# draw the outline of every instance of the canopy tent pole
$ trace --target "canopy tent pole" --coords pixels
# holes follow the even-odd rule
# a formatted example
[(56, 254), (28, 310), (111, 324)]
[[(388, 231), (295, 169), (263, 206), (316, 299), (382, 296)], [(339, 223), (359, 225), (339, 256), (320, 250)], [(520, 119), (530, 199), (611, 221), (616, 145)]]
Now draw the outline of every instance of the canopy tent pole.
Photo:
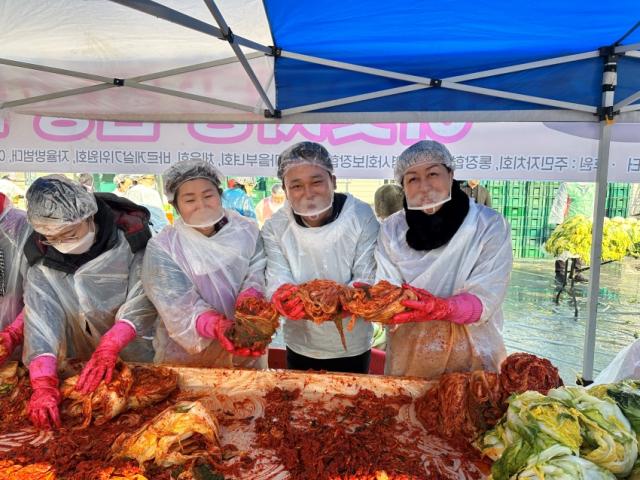
[[(0, 110), (72, 96), (76, 96), (121, 86), (125, 86), (153, 92), (221, 106), (247, 112), (254, 112), (258, 109), (253, 107), (213, 98), (140, 83), (141, 82), (148, 81), (233, 63), (242, 61), (237, 57), (229, 57), (217, 60), (143, 75), (127, 79), (121, 79), (121, 83), (117, 84), (112, 78), (86, 73), (16, 61), (0, 58), (1, 64), (84, 79), (102, 82), (96, 85), (88, 86), (5, 102), (0, 104)], [(259, 52), (255, 52), (245, 56), (246, 60), (262, 57), (266, 54)]]
[(12, 101), (5, 102), (0, 104), (0, 110), (10, 109), (19, 106), (37, 103), (44, 101), (67, 97), (70, 96), (75, 96), (99, 91), (116, 87), (112, 84), (98, 84), (95, 85), (68, 90), (30, 97)]
[(617, 57), (612, 49), (604, 53), (604, 68), (602, 84), (602, 106), (600, 110), (600, 135), (598, 152), (597, 181), (593, 219), (591, 257), (591, 276), (588, 288), (588, 304), (583, 359), (583, 380), (587, 383), (593, 380), (597, 319), (597, 310), (599, 294), (603, 231), (608, 183), (608, 167), (614, 112), (613, 108), (614, 102), (615, 89), (617, 82)]
[(225, 38), (228, 42), (255, 88), (266, 107), (272, 116), (276, 114), (275, 109), (265, 90), (247, 60), (243, 51), (235, 40), (235, 37), (225, 20), (224, 17), (213, 0), (204, 0), (204, 2), (213, 16), (221, 31)]
[(637, 104), (633, 105), (622, 107), (620, 111), (623, 112), (632, 112), (640, 110), (640, 104)]
[[(569, 110), (596, 114), (597, 110), (594, 106), (575, 103), (481, 87), (460, 83), (472, 79), (476, 79), (518, 71), (581, 60), (598, 56), (597, 52), (588, 52), (581, 54), (562, 57), (481, 72), (441, 79), (411, 75), (348, 63), (324, 59), (282, 50), (281, 57), (292, 59), (339, 69), (410, 82), (409, 91), (419, 90), (421, 84), (426, 88), (444, 88), (493, 97), (554, 107)], [(395, 88), (316, 103), (307, 105), (303, 105), (282, 110), (282, 115), (289, 115), (303, 113), (322, 108), (328, 108), (406, 92), (397, 89), (404, 87)]]
[[(533, 62), (528, 62), (497, 68), (448, 77), (441, 79), (457, 83), (502, 75), (562, 64), (586, 60), (599, 57), (599, 51), (590, 51), (583, 53), (550, 58)], [(314, 64), (367, 74), (414, 83), (423, 83), (430, 86), (432, 79), (428, 77), (407, 74), (378, 68), (368, 67), (356, 64), (322, 58), (320, 57), (297, 53), (281, 49), (280, 57), (288, 58)]]
[[(625, 99), (619, 102), (614, 105), (614, 111), (617, 111), (624, 107), (630, 105), (640, 98), (640, 91), (637, 92), (629, 96)], [(638, 105), (634, 105), (633, 107), (638, 107)]]
[[(151, 0), (110, 0), (110, 1), (155, 17), (162, 18), (168, 21), (199, 32), (216, 37), (221, 40), (227, 40), (221, 30), (214, 26), (194, 18), (190, 16)], [(268, 54), (272, 53), (271, 48), (240, 36), (236, 35), (233, 39), (240, 45)]]

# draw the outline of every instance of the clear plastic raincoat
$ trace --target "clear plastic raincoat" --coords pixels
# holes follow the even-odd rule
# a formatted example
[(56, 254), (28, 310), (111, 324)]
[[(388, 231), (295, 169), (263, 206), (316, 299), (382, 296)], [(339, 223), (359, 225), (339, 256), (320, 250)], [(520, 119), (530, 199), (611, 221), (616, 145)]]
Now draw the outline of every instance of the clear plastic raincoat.
[(406, 242), (407, 225), (404, 209), (389, 217), (382, 225), (376, 250), (377, 271), (376, 280), (387, 280), (398, 285), (404, 282), (426, 290), (439, 297), (449, 297), (464, 292), (475, 295), (482, 301), (483, 311), (480, 320), (474, 324), (460, 325), (444, 321), (432, 321), (404, 324), (388, 330), (385, 374), (418, 376), (433, 379), (449, 371), (466, 371), (480, 368), (495, 371), (506, 355), (502, 335), (503, 318), (501, 306), (506, 293), (512, 266), (512, 250), (509, 225), (501, 215), (470, 200), (469, 212), (457, 232), (445, 246), (429, 251), (413, 250)]
[(26, 217), (26, 212), (13, 208), (9, 199), (6, 197), (4, 208), (0, 214), (0, 331), (12, 323), (23, 308), (23, 284), (28, 265), (23, 253), (24, 243), (32, 231)]
[(141, 280), (141, 273), (144, 250), (133, 253), (123, 231), (117, 230), (118, 240), (114, 247), (84, 264), (72, 274), (44, 266), (42, 260), (28, 269), (25, 290), (25, 327), (24, 357), (26, 364), (41, 354), (55, 354), (59, 360), (66, 358), (89, 359), (103, 334), (112, 327), (117, 320), (127, 319), (136, 327), (137, 336), (119, 355), (125, 361), (149, 362), (154, 358), (151, 340), (153, 336), (156, 311), (144, 292)]
[(196, 330), (196, 319), (207, 310), (215, 310), (230, 319), (234, 318), (236, 296), (242, 291), (251, 287), (264, 292), (264, 272), (266, 261), (256, 222), (229, 210), (224, 211), (229, 222), (210, 238), (187, 226), (179, 217), (173, 226), (166, 227), (160, 234), (149, 241), (143, 269), (144, 288), (158, 310), (159, 318), (154, 346), (156, 351), (155, 362), (202, 367), (221, 367), (242, 366), (260, 368), (266, 367), (266, 355), (258, 359), (253, 358), (235, 357), (221, 347), (218, 341), (200, 336)]

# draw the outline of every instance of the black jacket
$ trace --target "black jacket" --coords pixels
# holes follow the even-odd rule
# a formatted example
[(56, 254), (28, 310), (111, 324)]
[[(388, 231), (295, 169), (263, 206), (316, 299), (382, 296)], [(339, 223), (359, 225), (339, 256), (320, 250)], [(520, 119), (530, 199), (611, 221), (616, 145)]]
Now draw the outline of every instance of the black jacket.
[(128, 200), (110, 193), (95, 193), (98, 210), (94, 216), (94, 220), (98, 228), (95, 242), (87, 252), (80, 254), (64, 254), (49, 246), (42, 243), (44, 236), (34, 231), (25, 243), (24, 252), (30, 267), (42, 260), (44, 265), (50, 268), (68, 273), (73, 273), (84, 264), (96, 258), (112, 248), (117, 244), (119, 230), (123, 231), (133, 253), (144, 249), (151, 236), (149, 225), (150, 214), (147, 209)]

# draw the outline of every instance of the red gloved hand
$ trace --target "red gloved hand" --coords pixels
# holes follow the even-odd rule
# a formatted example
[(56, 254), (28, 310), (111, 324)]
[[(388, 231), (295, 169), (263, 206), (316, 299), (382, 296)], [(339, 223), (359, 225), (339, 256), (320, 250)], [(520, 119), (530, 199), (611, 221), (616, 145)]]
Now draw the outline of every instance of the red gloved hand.
[(31, 385), (33, 390), (28, 406), (27, 411), (30, 419), (36, 428), (45, 429), (59, 428), (61, 424), (58, 406), (61, 400), (60, 393), (58, 389), (58, 379), (56, 371), (56, 366), (57, 362), (55, 356), (42, 355), (33, 359), (29, 367)]
[(81, 393), (86, 394), (93, 392), (98, 386), (103, 379), (107, 384), (110, 383), (118, 356), (121, 350), (136, 337), (136, 332), (134, 327), (127, 321), (117, 321), (112, 328), (107, 331), (102, 337), (96, 349), (82, 371), (78, 381), (76, 387)]
[(234, 348), (233, 354), (237, 356), (250, 357), (259, 357), (265, 354), (265, 350), (254, 350), (247, 348), (238, 348), (236, 349)]
[(443, 299), (435, 296), (423, 289), (418, 288), (405, 283), (401, 286), (412, 291), (417, 295), (418, 300), (406, 300), (402, 301), (402, 305), (413, 311), (396, 314), (390, 323), (393, 324), (399, 324), (413, 322), (420, 322), (446, 319), (451, 315), (452, 307), (447, 299)]
[(0, 333), (0, 364), (4, 363), (11, 355), (15, 349), (23, 343), (24, 315), (24, 310), (19, 313), (15, 320)]
[[(264, 299), (264, 294), (256, 289), (251, 287), (246, 289), (239, 294), (236, 300), (236, 307), (243, 301), (248, 298)], [(234, 346), (233, 354), (238, 356), (251, 357), (258, 357), (264, 355), (265, 351), (263, 350), (254, 350), (247, 348), (235, 348)]]
[(280, 286), (272, 296), (272, 303), (280, 315), (292, 320), (301, 320), (305, 318), (304, 304), (300, 298), (295, 295), (298, 289), (297, 285), (289, 284), (285, 284)]

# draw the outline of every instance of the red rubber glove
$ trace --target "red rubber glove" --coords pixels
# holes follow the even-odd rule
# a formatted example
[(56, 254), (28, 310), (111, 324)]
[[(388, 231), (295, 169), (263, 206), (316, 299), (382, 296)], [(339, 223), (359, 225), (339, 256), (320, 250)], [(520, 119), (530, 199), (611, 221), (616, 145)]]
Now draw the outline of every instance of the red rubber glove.
[(86, 394), (93, 392), (98, 386), (103, 379), (107, 384), (111, 382), (112, 376), (119, 353), (124, 348), (136, 337), (136, 330), (129, 321), (118, 320), (102, 337), (96, 349), (82, 371), (78, 381), (76, 387), (81, 393)]
[(280, 286), (272, 296), (272, 302), (276, 310), (283, 316), (291, 320), (301, 320), (305, 318), (304, 304), (300, 298), (294, 295), (298, 289), (297, 285), (289, 284), (285, 284)]
[(451, 314), (451, 309), (446, 300), (441, 298), (436, 297), (429, 292), (423, 289), (415, 287), (405, 283), (402, 287), (410, 290), (416, 294), (418, 298), (417, 300), (403, 300), (401, 304), (412, 311), (396, 314), (390, 323), (395, 324), (399, 324), (413, 322), (420, 322), (444, 319)]
[(462, 325), (476, 322), (480, 319), (483, 307), (481, 301), (474, 294), (464, 293), (445, 299), (433, 295), (427, 291), (407, 284), (403, 284), (403, 288), (407, 288), (411, 290), (418, 296), (418, 300), (406, 300), (401, 303), (405, 306), (413, 311), (397, 314), (395, 315), (390, 323), (395, 324), (441, 320), (448, 321)]
[(15, 320), (0, 333), (0, 365), (6, 361), (11, 355), (15, 349), (23, 343), (24, 315), (24, 309), (18, 315)]
[(31, 421), (36, 428), (49, 430), (54, 427), (60, 428), (61, 424), (58, 406), (61, 400), (60, 393), (58, 389), (58, 379), (56, 369), (57, 361), (55, 356), (45, 354), (39, 356), (32, 360), (29, 366), (30, 380), (33, 392), (29, 401), (27, 412)]

